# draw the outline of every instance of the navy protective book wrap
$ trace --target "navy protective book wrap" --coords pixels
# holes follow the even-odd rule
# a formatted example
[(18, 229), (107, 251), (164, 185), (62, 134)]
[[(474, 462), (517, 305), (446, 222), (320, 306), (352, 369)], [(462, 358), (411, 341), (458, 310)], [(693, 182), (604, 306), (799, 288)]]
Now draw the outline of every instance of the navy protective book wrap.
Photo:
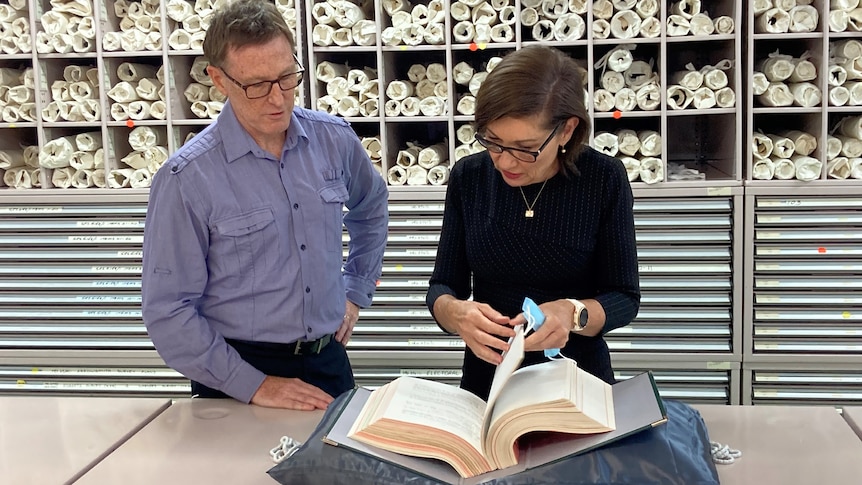
[[(707, 429), (699, 413), (687, 404), (667, 399), (664, 403), (668, 419), (665, 424), (642, 431), (588, 452), (522, 471), (512, 475), (487, 480), (465, 479), (451, 483), (504, 485), (653, 484), (706, 485), (719, 483), (717, 472), (712, 460)], [(351, 485), (364, 484), (387, 485), (439, 485), (445, 483), (346, 447), (327, 444), (322, 440), (335, 423), (353, 392), (349, 391), (339, 397), (330, 405), (316, 429), (300, 449), (289, 458), (270, 469), (267, 473), (281, 485)]]

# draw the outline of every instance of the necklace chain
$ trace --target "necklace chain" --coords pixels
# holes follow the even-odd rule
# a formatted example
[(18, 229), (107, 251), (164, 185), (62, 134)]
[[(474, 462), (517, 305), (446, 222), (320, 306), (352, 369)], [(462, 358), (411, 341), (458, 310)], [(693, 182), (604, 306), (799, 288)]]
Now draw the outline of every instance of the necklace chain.
[(539, 191), (533, 201), (532, 204), (528, 202), (522, 187), (518, 186), (523, 199), (527, 208), (524, 214), (526, 218), (532, 218), (534, 215), (533, 207), (534, 207), (546, 184), (548, 180), (547, 178), (543, 183)]

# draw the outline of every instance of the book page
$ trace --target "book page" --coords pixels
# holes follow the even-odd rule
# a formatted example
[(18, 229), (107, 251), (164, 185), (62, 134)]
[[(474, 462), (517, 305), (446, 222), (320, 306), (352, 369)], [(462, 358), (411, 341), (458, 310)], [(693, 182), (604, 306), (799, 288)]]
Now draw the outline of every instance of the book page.
[(492, 423), (502, 415), (511, 411), (543, 403), (562, 399), (571, 400), (575, 398), (573, 390), (567, 384), (573, 381), (571, 376), (576, 368), (575, 362), (565, 359), (560, 359), (529, 366), (518, 370), (510, 377), (504, 390), (499, 397), (491, 413), (490, 422)]
[(482, 436), (483, 441), (489, 427), (490, 415), (501, 392), (512, 375), (517, 370), (524, 358), (524, 328), (522, 324), (515, 328), (515, 334), (509, 341), (509, 350), (503, 354), (503, 361), (497, 366), (489, 393), (485, 414), (483, 417), (484, 426)]
[(577, 404), (582, 413), (600, 423), (606, 426), (614, 427), (613, 407), (613, 403), (609, 402), (612, 398), (609, 392), (609, 385), (597, 377), (579, 368), (577, 370), (577, 382), (579, 387)]
[(397, 380), (398, 392), (394, 393), (391, 401), (383, 413), (383, 417), (438, 429), (461, 437), (479, 452), (483, 449), (481, 443), (482, 420), (485, 409), (485, 402), (470, 392), (444, 383), (411, 377), (402, 377)]

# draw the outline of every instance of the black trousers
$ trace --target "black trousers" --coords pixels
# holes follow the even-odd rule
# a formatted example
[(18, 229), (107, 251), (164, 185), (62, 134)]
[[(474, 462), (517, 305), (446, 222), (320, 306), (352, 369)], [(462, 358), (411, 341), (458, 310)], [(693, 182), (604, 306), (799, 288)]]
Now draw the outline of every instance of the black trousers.
[[(230, 339), (225, 339), (240, 355), (246, 362), (267, 375), (289, 378), (298, 378), (307, 383), (315, 386), (335, 397), (355, 386), (353, 373), (345, 347), (334, 339), (318, 353), (309, 353), (305, 355), (297, 355), (286, 349), (291, 344), (284, 344), (242, 341)], [(192, 396), (204, 398), (230, 398), (225, 393), (211, 388), (191, 380)]]

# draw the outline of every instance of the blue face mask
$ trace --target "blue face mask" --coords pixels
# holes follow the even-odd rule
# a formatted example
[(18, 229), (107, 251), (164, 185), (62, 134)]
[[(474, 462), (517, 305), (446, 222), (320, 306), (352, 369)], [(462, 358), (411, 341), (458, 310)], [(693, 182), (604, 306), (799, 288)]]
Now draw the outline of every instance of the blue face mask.
[[(525, 335), (531, 331), (538, 330), (545, 320), (545, 316), (535, 302), (528, 297), (526, 297), (522, 305), (522, 310), (525, 316), (527, 323), (527, 327), (525, 331)], [(547, 358), (552, 359), (560, 357), (560, 351), (558, 347), (553, 349), (545, 349), (544, 354)]]

